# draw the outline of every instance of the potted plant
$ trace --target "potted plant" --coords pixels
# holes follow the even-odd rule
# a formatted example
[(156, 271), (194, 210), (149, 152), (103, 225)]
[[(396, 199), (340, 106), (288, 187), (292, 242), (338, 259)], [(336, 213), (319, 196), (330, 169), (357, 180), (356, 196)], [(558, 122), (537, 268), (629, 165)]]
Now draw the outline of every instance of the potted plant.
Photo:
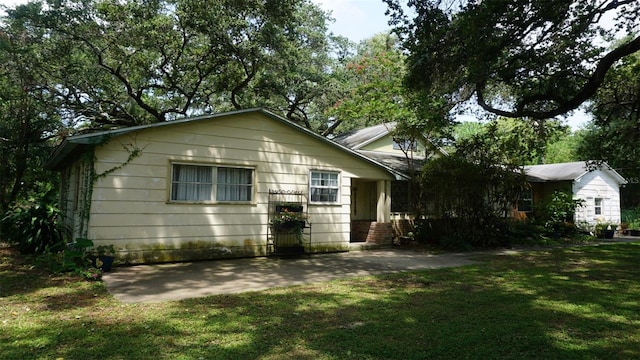
[(274, 230), (282, 230), (287, 232), (300, 230), (300, 232), (305, 225), (307, 220), (307, 216), (301, 212), (297, 212), (291, 211), (286, 208), (279, 212), (271, 219), (270, 224)]
[(290, 211), (288, 208), (284, 208), (271, 219), (270, 223), (274, 236), (274, 252), (282, 254), (298, 254), (304, 252), (303, 239), (302, 234), (307, 222), (307, 216), (301, 212)]
[(102, 270), (103, 272), (107, 272), (111, 271), (112, 265), (114, 261), (115, 249), (113, 245), (101, 245), (95, 248), (95, 252), (98, 255), (93, 257), (93, 264), (95, 268)]
[(626, 222), (621, 222), (620, 225), (620, 232), (624, 235), (629, 235), (629, 224)]
[(614, 223), (610, 223), (608, 227), (605, 231), (605, 238), (610, 239), (611, 239), (614, 237), (616, 229), (617, 229), (618, 225)]
[(284, 212), (288, 212), (301, 213), (303, 210), (303, 206), (301, 203), (291, 202), (284, 202), (276, 205), (276, 212), (279, 213)]
[(614, 236), (615, 231), (617, 227), (617, 224), (605, 221), (598, 221), (595, 226), (595, 231), (598, 238), (612, 239)]

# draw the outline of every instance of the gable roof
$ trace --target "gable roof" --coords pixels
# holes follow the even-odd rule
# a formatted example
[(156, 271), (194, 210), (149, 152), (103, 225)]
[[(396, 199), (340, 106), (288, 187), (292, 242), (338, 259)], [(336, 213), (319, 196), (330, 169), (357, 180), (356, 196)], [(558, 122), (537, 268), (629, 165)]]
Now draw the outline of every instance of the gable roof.
[[(395, 128), (397, 124), (396, 122), (390, 122), (350, 131), (336, 136), (333, 140), (353, 150), (358, 150), (375, 141), (391, 133)], [(423, 135), (423, 140), (432, 146), (443, 155), (449, 155), (446, 151), (436, 144), (430, 139)]]
[(592, 161), (581, 161), (579, 162), (574, 162), (551, 164), (525, 166), (524, 169), (528, 179), (531, 182), (543, 182), (566, 181), (576, 181), (586, 174), (596, 169), (609, 173), (618, 183), (623, 184), (627, 183), (626, 179), (620, 175), (606, 163), (602, 163), (594, 167), (589, 165)]
[(74, 136), (66, 138), (55, 150), (46, 163), (45, 168), (53, 170), (60, 169), (68, 159), (87, 150), (90, 146), (97, 145), (113, 137), (151, 128), (157, 128), (167, 126), (172, 126), (178, 124), (191, 123), (203, 121), (211, 121), (218, 118), (241, 114), (255, 113), (259, 113), (284, 124), (292, 128), (316, 139), (326, 144), (333, 146), (342, 151), (350, 155), (365, 161), (388, 172), (397, 179), (406, 179), (406, 175), (386, 165), (359, 153), (290, 121), (263, 108), (252, 108), (247, 109), (214, 114), (210, 114), (151, 124), (116, 129)]
[(361, 129), (353, 130), (336, 136), (333, 140), (351, 149), (357, 150), (376, 140), (380, 139), (390, 133), (395, 128), (396, 124), (394, 121), (390, 123), (385, 123)]

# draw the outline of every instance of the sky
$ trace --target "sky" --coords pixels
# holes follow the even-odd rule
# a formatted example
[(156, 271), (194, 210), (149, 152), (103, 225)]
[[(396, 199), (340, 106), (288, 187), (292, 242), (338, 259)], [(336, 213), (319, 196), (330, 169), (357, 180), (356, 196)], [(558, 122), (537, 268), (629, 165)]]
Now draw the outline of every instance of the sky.
[[(310, 0), (318, 5), (324, 10), (330, 12), (335, 21), (329, 25), (329, 30), (338, 35), (344, 36), (357, 43), (378, 33), (390, 30), (391, 28), (388, 24), (388, 18), (385, 16), (386, 6), (382, 0)], [(588, 115), (581, 111), (577, 111), (574, 115), (568, 117), (567, 124), (575, 130), (578, 129), (588, 121)], [(0, 4), (10, 6), (21, 3), (27, 2), (27, 0), (0, 0)], [(470, 119), (468, 116), (464, 119)]]
[(336, 34), (344, 36), (355, 42), (359, 42), (374, 35), (391, 29), (388, 23), (388, 17), (385, 16), (386, 6), (382, 0), (312, 0), (312, 2), (320, 6), (323, 10), (331, 12), (335, 22), (329, 26), (330, 30)]

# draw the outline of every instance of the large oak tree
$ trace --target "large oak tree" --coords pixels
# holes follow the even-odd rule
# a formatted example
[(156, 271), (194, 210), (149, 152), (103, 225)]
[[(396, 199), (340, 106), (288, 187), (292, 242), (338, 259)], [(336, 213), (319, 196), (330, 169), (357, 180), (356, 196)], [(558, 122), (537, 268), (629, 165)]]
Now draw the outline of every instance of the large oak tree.
[(580, 147), (580, 153), (585, 159), (604, 160), (635, 184), (640, 182), (640, 131), (640, 54), (634, 54), (615, 65), (607, 75), (605, 82), (590, 103), (590, 110), (594, 117), (585, 132), (585, 136)]
[[(435, 89), (450, 102), (455, 104), (472, 99), (486, 111), (502, 116), (541, 119), (550, 118), (570, 112), (592, 97), (601, 86), (607, 73), (616, 62), (640, 50), (640, 37), (636, 35), (640, 27), (640, 0), (626, 0), (409, 0), (407, 5), (415, 11), (413, 19), (407, 16), (399, 0), (386, 0), (397, 31), (404, 37), (404, 45), (409, 54), (408, 85), (418, 89)], [(606, 46), (606, 42), (619, 33), (631, 35), (612, 49)], [(607, 28), (603, 19), (611, 19), (612, 26)]]
[(306, 106), (324, 92), (312, 88), (322, 86), (328, 79), (323, 70), (331, 65), (330, 53), (335, 39), (327, 34), (328, 15), (307, 0), (213, 0), (209, 1), (181, 0), (114, 1), (72, 0), (62, 2), (52, 0), (45, 2), (33, 2), (9, 11), (8, 22), (22, 26), (23, 32), (42, 32), (40, 57), (47, 59), (46, 81), (42, 85), (55, 95), (70, 118), (79, 118), (92, 127), (126, 126), (170, 120), (178, 117), (258, 106), (269, 106), (291, 119), (310, 127)]
[(42, 73), (47, 71), (46, 60), (38, 56), (42, 34), (34, 32), (28, 34), (16, 32), (10, 25), (0, 29), (0, 152), (3, 158), (0, 164), (0, 210), (3, 215), (15, 201), (38, 192), (40, 181), (45, 181), (43, 166), (49, 153), (50, 146), (49, 140), (63, 128), (57, 107), (50, 94), (42, 85)]

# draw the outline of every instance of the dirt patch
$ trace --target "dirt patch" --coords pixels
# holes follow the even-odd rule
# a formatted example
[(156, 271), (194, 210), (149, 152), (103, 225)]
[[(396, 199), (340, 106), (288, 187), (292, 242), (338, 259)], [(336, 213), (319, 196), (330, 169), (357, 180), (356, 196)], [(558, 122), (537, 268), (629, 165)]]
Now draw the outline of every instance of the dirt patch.
[[(94, 291), (87, 289), (81, 277), (73, 273), (54, 273), (48, 267), (47, 262), (34, 256), (21, 254), (15, 246), (10, 246), (4, 242), (0, 246), (0, 299), (16, 295), (33, 295), (29, 300), (42, 304), (49, 309), (68, 308), (84, 305), (90, 298), (94, 297)], [(75, 293), (66, 295), (61, 293), (59, 289), (70, 283), (77, 283), (82, 284)], [(19, 297), (20, 301), (25, 301), (24, 297)]]

